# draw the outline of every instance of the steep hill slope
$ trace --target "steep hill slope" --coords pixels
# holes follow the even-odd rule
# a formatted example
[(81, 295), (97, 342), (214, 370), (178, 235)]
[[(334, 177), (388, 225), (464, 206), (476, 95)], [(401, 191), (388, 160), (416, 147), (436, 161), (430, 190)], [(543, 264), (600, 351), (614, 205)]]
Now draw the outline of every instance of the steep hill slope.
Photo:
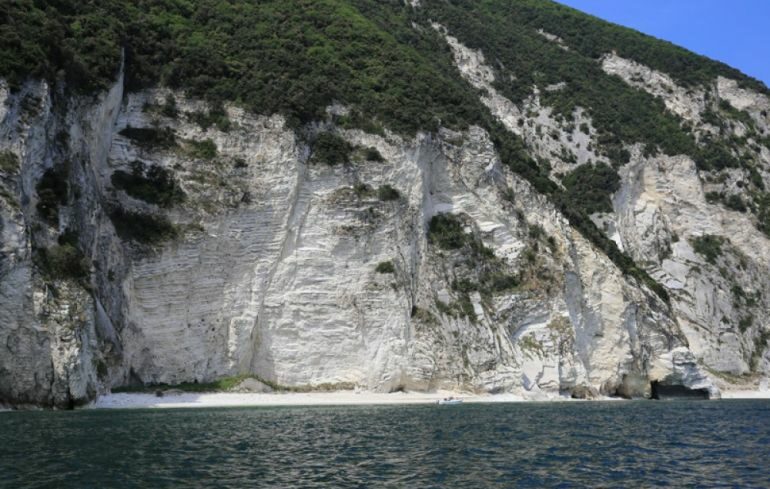
[(0, 200), (2, 224), (0, 286), (0, 403), (68, 406), (85, 402), (107, 389), (133, 385), (208, 382), (228, 376), (254, 376), (274, 385), (301, 388), (433, 389), (441, 387), (494, 392), (597, 394), (649, 396), (652, 381), (708, 391), (754, 383), (770, 369), (770, 247), (770, 90), (728, 66), (544, 0), (375, 1), (371, 0), (214, 1), (159, 0), (83, 2), (18, 0), (0, 14)]

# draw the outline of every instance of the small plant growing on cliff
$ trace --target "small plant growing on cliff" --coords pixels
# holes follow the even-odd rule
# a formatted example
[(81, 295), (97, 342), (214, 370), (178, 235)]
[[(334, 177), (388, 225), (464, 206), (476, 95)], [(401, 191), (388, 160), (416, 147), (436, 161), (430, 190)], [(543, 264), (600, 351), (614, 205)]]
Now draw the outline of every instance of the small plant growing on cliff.
[(0, 154), (0, 170), (7, 175), (14, 174), (18, 172), (19, 168), (19, 162), (18, 158), (15, 154), (10, 151), (2, 151)]
[(178, 234), (176, 227), (164, 216), (158, 215), (140, 213), (127, 210), (120, 207), (116, 207), (110, 210), (109, 216), (113, 224), (118, 235), (121, 239), (133, 241), (144, 244), (155, 244), (167, 240), (176, 238)]
[(119, 134), (130, 139), (138, 145), (150, 149), (167, 149), (176, 146), (176, 138), (173, 130), (169, 128), (136, 128), (129, 126), (120, 131)]
[(395, 274), (395, 267), (391, 261), (384, 261), (386, 262), (381, 262), (376, 266), (375, 271), (381, 274)]
[(725, 205), (728, 209), (744, 213), (747, 211), (747, 207), (743, 199), (739, 195), (735, 194), (731, 194), (725, 201)]
[(461, 221), (456, 215), (444, 213), (433, 216), (430, 222), (428, 235), (430, 243), (434, 244), (445, 250), (453, 250), (461, 248), (468, 242), (469, 237), (465, 232)]
[(323, 132), (318, 135), (313, 143), (311, 161), (326, 164), (332, 166), (340, 163), (345, 164), (349, 163), (353, 147), (341, 137), (333, 133), (327, 132)]
[(36, 208), (40, 217), (47, 223), (52, 226), (57, 226), (59, 218), (59, 207), (67, 203), (69, 188), (67, 181), (68, 173), (67, 168), (67, 164), (47, 169), (36, 186), (38, 197)]
[(753, 325), (754, 319), (752, 315), (750, 315), (745, 317), (740, 320), (738, 325), (741, 333), (744, 333)]
[(148, 166), (139, 161), (133, 161), (131, 165), (131, 173), (120, 170), (114, 172), (111, 178), (112, 185), (117, 189), (123, 190), (132, 197), (163, 207), (168, 207), (183, 200), (185, 194), (179, 187), (174, 179), (171, 171), (157, 165)]
[(88, 260), (77, 247), (77, 235), (71, 231), (67, 231), (60, 236), (57, 244), (47, 248), (43, 248), (36, 250), (35, 261), (39, 269), (47, 279), (52, 280), (70, 279), (79, 280), (84, 280), (90, 275), (90, 264)]
[(371, 186), (367, 184), (361, 183), (357, 183), (353, 188), (355, 193), (358, 198), (362, 198), (370, 196), (374, 192)]
[(756, 370), (760, 359), (763, 357), (764, 353), (768, 347), (768, 342), (770, 342), (770, 330), (763, 331), (763, 332), (754, 339), (754, 351), (752, 354), (750, 361), (751, 369)]
[(396, 273), (396, 267), (394, 266), (392, 261), (388, 260), (389, 261), (384, 261), (377, 264), (377, 268), (374, 269), (375, 272), (380, 273)]
[(165, 100), (160, 109), (161, 114), (167, 117), (174, 119), (178, 116), (178, 109), (176, 100), (173, 95), (170, 94), (166, 96)]
[(417, 321), (429, 326), (436, 325), (438, 322), (436, 318), (432, 313), (425, 309), (421, 308), (417, 306), (412, 306), (411, 310), (410, 317)]
[(225, 132), (229, 131), (232, 125), (228, 115), (222, 103), (213, 103), (208, 111), (197, 111), (189, 114), (189, 119), (198, 125), (202, 130), (206, 131), (212, 126), (216, 126), (220, 131)]
[(691, 244), (695, 252), (703, 256), (709, 264), (715, 264), (717, 259), (722, 255), (722, 246), (726, 240), (723, 237), (714, 235), (703, 235), (691, 239)]
[(369, 147), (364, 150), (364, 156), (367, 161), (374, 162), (380, 162), (385, 161), (383, 157), (377, 149), (373, 147)]
[(212, 160), (218, 155), (216, 143), (210, 139), (206, 139), (201, 141), (195, 141), (193, 140), (187, 141), (188, 146), (187, 153), (190, 157), (207, 160)]
[(379, 187), (378, 192), (378, 196), (379, 200), (384, 201), (392, 201), (400, 199), (400, 193), (394, 188), (390, 184), (386, 184)]

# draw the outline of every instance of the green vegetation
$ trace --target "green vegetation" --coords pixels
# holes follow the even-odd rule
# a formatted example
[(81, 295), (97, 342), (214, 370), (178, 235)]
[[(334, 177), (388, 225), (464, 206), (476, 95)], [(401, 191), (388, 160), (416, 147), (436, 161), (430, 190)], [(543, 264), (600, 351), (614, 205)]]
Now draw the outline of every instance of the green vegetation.
[(367, 161), (376, 162), (383, 162), (384, 158), (377, 149), (373, 147), (369, 147), (364, 150), (364, 156)]
[(37, 250), (36, 263), (41, 271), (50, 279), (83, 279), (88, 277), (90, 265), (88, 261), (77, 248), (68, 243), (63, 245), (54, 245), (49, 248), (44, 248)]
[(724, 237), (712, 235), (702, 235), (704, 236), (693, 237), (690, 241), (695, 252), (703, 256), (709, 264), (715, 264), (717, 259), (723, 254), (722, 245), (727, 241)]
[(18, 172), (19, 168), (19, 161), (17, 156), (13, 152), (9, 151), (0, 151), (0, 170), (7, 175), (14, 174)]
[(173, 95), (169, 94), (165, 98), (163, 102), (159, 104), (155, 104), (147, 102), (143, 107), (143, 111), (158, 114), (173, 119), (177, 119), (179, 115), (179, 110), (176, 99)]
[[(764, 85), (726, 66), (671, 45), (544, 0), (423, 0), (417, 9), (397, 0), (268, 0), (257, 2), (212, 0), (105, 0), (101, 2), (14, 0), (0, 14), (0, 74), (17, 87), (28, 76), (67, 82), (66, 88), (88, 94), (114, 83), (124, 48), (127, 90), (161, 86), (184, 90), (188, 96), (208, 100), (211, 110), (189, 116), (202, 127), (230, 128), (223, 104), (230, 101), (258, 114), (284, 114), (291, 126), (304, 131), (309, 123), (326, 120), (380, 134), (386, 129), (410, 136), (419, 130), (434, 131), (441, 126), (460, 130), (473, 123), (487, 129), (505, 165), (531, 182), (538, 191), (549, 196), (576, 227), (628, 274), (651, 286), (665, 299), (665, 291), (587, 219), (587, 213), (609, 208), (607, 195), (614, 185), (611, 172), (598, 165), (565, 178), (566, 193), (549, 179), (548, 163), (533, 161), (521, 139), (512, 135), (489, 113), (455, 68), (450, 49), (428, 21), (441, 22), (467, 46), (483, 50), (488, 62), (497, 69), (496, 88), (515, 103), (532, 94), (533, 87), (565, 82), (563, 89), (541, 92), (544, 104), (555, 107), (555, 114), (570, 124), (575, 107), (583, 107), (591, 117), (601, 151), (615, 168), (630, 159), (625, 144), (643, 143), (647, 156), (659, 152), (693, 155), (700, 169), (709, 170), (746, 166), (735, 143), (721, 139), (696, 143), (688, 128), (667, 111), (660, 100), (604, 73), (596, 59), (612, 51), (669, 74), (685, 87), (709, 83), (718, 75), (736, 79), (742, 85), (768, 94)], [(349, 163), (352, 148), (331, 133), (322, 133), (313, 144), (313, 161), (326, 164)], [(168, 148), (175, 146), (174, 134), (164, 129), (125, 129), (125, 135), (148, 147)], [(351, 109), (347, 117), (330, 116), (324, 109), (335, 102)], [(562, 38), (570, 49), (566, 51), (537, 33), (541, 28)], [(178, 115), (175, 100), (166, 100), (159, 110), (169, 118)], [(717, 114), (745, 122), (745, 116), (724, 105)], [(759, 229), (770, 230), (770, 219), (759, 213)], [(382, 157), (365, 150), (364, 158), (376, 162)]]
[(83, 280), (88, 278), (90, 274), (90, 261), (86, 259), (78, 248), (77, 239), (77, 235), (71, 231), (67, 231), (60, 236), (57, 244), (47, 248), (37, 249), (35, 255), (35, 263), (46, 278), (50, 280), (60, 280), (64, 279)]
[(176, 146), (176, 139), (173, 131), (169, 128), (135, 128), (128, 126), (120, 131), (119, 134), (130, 139), (140, 146), (150, 149), (168, 149)]
[(752, 370), (756, 370), (758, 366), (759, 361), (763, 356), (768, 347), (768, 342), (770, 342), (770, 330), (765, 330), (760, 333), (760, 335), (755, 338), (754, 345), (754, 350), (750, 362)]
[(355, 193), (358, 198), (364, 198), (369, 197), (373, 194), (373, 190), (371, 186), (367, 184), (360, 182), (354, 185), (353, 189)]
[(750, 315), (743, 318), (739, 321), (739, 329), (741, 333), (745, 333), (753, 324), (754, 320), (753, 316)]
[(206, 139), (201, 141), (189, 140), (185, 142), (187, 146), (185, 151), (187, 155), (194, 158), (206, 160), (211, 160), (215, 158), (218, 153), (216, 144), (210, 139)]
[(392, 261), (384, 261), (386, 262), (381, 262), (376, 266), (375, 271), (381, 274), (395, 274), (395, 268)]
[[(518, 0), (514, 2), (495, 0), (457, 0), (452, 3), (462, 6), (458, 13), (480, 14), (476, 24), (486, 24), (496, 15), (501, 17), (500, 23), (516, 28), (517, 34), (542, 29), (561, 38), (572, 51), (591, 59), (596, 59), (614, 50), (622, 57), (628, 58), (670, 75), (683, 85), (690, 86), (711, 83), (718, 75), (738, 80), (743, 86), (766, 93), (768, 89), (761, 83), (724, 64), (693, 53), (672, 44), (615, 24), (608, 23), (557, 3), (538, 0)], [(423, 4), (433, 8), (431, 15), (442, 6), (441, 0), (424, 0)]]
[(231, 122), (226, 112), (222, 103), (215, 103), (205, 112), (196, 112), (189, 115), (190, 120), (198, 124), (202, 130), (206, 130), (213, 126), (217, 127), (220, 131), (227, 132), (231, 127)]
[(464, 231), (464, 226), (460, 218), (455, 215), (443, 213), (433, 216), (429, 224), (428, 236), (429, 242), (445, 250), (456, 250), (461, 248), (472, 241), (473, 237)]
[(67, 182), (68, 176), (68, 163), (47, 169), (36, 185), (36, 189), (38, 196), (38, 200), (36, 207), (38, 214), (45, 222), (54, 227), (58, 226), (59, 216), (59, 207), (67, 204), (69, 193), (69, 186)]
[(452, 289), (458, 292), (467, 293), (477, 291), (486, 296), (515, 289), (520, 286), (520, 281), (518, 277), (507, 273), (498, 269), (490, 269), (493, 267), (483, 267), (486, 269), (479, 274), (479, 282), (477, 283), (467, 279), (457, 279), (452, 282)]
[(163, 116), (175, 119), (178, 117), (178, 109), (176, 100), (173, 95), (168, 95), (161, 106), (159, 111)]
[(209, 392), (228, 391), (234, 388), (243, 381), (253, 377), (249, 376), (243, 375), (239, 376), (225, 377), (212, 382), (205, 383), (189, 382), (174, 385), (164, 384), (160, 384), (137, 386), (125, 386), (111, 390), (116, 393), (122, 392), (128, 392), (132, 393), (139, 392), (146, 392), (161, 391), (173, 389), (188, 392)]
[(587, 215), (599, 212), (612, 212), (612, 204), (609, 197), (619, 189), (620, 179), (617, 173), (604, 163), (591, 165), (583, 165), (566, 175), (562, 181), (566, 189), (565, 198), (578, 209)]
[(139, 161), (133, 161), (131, 165), (131, 173), (120, 170), (114, 172), (111, 178), (112, 185), (116, 188), (124, 191), (132, 197), (163, 207), (169, 207), (184, 200), (184, 193), (178, 186), (171, 171), (154, 164), (149, 166)]
[(379, 200), (384, 201), (394, 201), (400, 199), (400, 193), (394, 188), (390, 184), (386, 184), (379, 187), (377, 193)]
[(120, 207), (115, 207), (110, 210), (109, 216), (112, 222), (118, 235), (122, 239), (137, 242), (143, 244), (156, 244), (168, 240), (176, 238), (178, 234), (178, 230), (166, 217), (161, 215), (145, 214), (127, 210)]
[(253, 375), (239, 375), (237, 376), (224, 377), (211, 382), (186, 382), (178, 384), (154, 384), (127, 386), (120, 387), (112, 389), (112, 393), (147, 393), (151, 392), (162, 393), (169, 390), (177, 390), (185, 392), (224, 392), (233, 390), (241, 383), (245, 380), (250, 379), (256, 380), (275, 391), (294, 392), (301, 392), (347, 390), (352, 390), (355, 386), (350, 383), (325, 384), (294, 386), (287, 386)]
[[(601, 148), (614, 164), (623, 164), (629, 156), (622, 148), (623, 143), (645, 143), (652, 154), (660, 150), (670, 154), (695, 154), (697, 147), (694, 140), (681, 125), (679, 119), (667, 112), (662, 101), (649, 94), (632, 88), (619, 78), (605, 74), (596, 59), (602, 55), (626, 47), (632, 50), (639, 44), (664, 52), (667, 45), (624, 29), (613, 30), (611, 25), (548, 2), (528, 0), (513, 3), (496, 0), (459, 0), (450, 4), (436, 0), (427, 2), (427, 15), (446, 26), (452, 34), (470, 47), (482, 50), (487, 59), (496, 60), (494, 64), (499, 72), (495, 84), (501, 93), (516, 103), (531, 95), (533, 86), (543, 87), (565, 81), (564, 89), (542, 93), (543, 101), (567, 121), (571, 121), (576, 107), (582, 107), (587, 110), (597, 131)], [(575, 48), (567, 50), (537, 34), (539, 28), (565, 37), (571, 47), (575, 41)], [(698, 59), (690, 53), (689, 58)]]
[(529, 334), (521, 337), (520, 338), (517, 344), (524, 352), (534, 354), (541, 358), (544, 354), (544, 345), (538, 340), (536, 338), (534, 334)]
[(312, 146), (312, 152), (311, 161), (315, 163), (322, 163), (331, 166), (339, 164), (346, 164), (350, 162), (350, 157), (353, 151), (353, 147), (341, 137), (336, 134), (328, 132), (323, 132), (318, 134)]
[(770, 237), (770, 193), (762, 193), (757, 196), (755, 200), (757, 205), (757, 228), (769, 237)]
[(467, 293), (461, 293), (456, 301), (448, 304), (440, 300), (436, 299), (435, 304), (437, 310), (441, 313), (450, 317), (457, 318), (466, 317), (472, 322), (477, 322), (477, 316), (471, 300)]
[(487, 247), (471, 233), (465, 233), (461, 217), (451, 214), (438, 214), (432, 218), (429, 224), (428, 237), (430, 243), (444, 250), (464, 250), (467, 261), (471, 266), (474, 279), (466, 278), (455, 279), (452, 283), (452, 289), (460, 294), (457, 302), (444, 306), (436, 305), (442, 312), (452, 315), (460, 315), (475, 318), (468, 294), (477, 291), (486, 296), (517, 288), (520, 282), (519, 277), (510, 274), (505, 271), (505, 264)]
[(7, 5), (0, 16), (0, 74), (17, 86), (28, 76), (67, 81), (70, 89), (88, 93), (113, 83), (120, 65), (121, 49), (125, 48), (126, 80), (129, 90), (159, 85), (186, 90), (190, 96), (205, 98), (213, 102), (234, 101), (259, 114), (284, 113), (294, 125), (325, 118), (325, 107), (336, 101), (352, 106), (353, 120), (379, 120), (397, 132), (412, 132), (420, 128), (435, 130), (439, 124), (464, 127), (465, 119), (479, 107), (475, 97), (451, 71), (446, 49), (431, 29), (412, 29), (413, 12), (399, 3), (351, 0), (271, 0), (260, 2), (209, 0), (190, 2), (183, 0), (106, 0), (97, 3), (70, 0), (42, 3), (35, 0), (17, 0)]
[(437, 319), (432, 313), (425, 309), (421, 308), (417, 306), (412, 306), (411, 311), (410, 317), (424, 324), (429, 325), (433, 325), (437, 324)]

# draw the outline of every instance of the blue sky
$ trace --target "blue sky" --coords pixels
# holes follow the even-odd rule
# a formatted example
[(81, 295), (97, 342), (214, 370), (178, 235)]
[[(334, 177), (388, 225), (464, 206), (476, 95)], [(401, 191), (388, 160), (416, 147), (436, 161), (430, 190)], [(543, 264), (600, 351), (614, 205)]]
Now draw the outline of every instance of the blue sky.
[(633, 28), (650, 35), (667, 40), (693, 51), (724, 62), (770, 85), (770, 0), (556, 0), (562, 3), (612, 22)]

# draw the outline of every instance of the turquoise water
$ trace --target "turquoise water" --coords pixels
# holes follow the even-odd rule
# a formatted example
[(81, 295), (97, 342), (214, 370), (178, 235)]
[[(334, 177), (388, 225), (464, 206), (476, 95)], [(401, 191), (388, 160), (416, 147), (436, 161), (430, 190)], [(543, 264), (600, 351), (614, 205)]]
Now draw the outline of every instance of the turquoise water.
[(770, 487), (770, 401), (654, 402), (633, 402), (465, 405), (457, 406), (301, 407), (0, 413), (0, 486), (12, 488), (119, 488), (212, 487), (235, 488), (272, 487), (393, 487), (418, 488), (547, 487)]

